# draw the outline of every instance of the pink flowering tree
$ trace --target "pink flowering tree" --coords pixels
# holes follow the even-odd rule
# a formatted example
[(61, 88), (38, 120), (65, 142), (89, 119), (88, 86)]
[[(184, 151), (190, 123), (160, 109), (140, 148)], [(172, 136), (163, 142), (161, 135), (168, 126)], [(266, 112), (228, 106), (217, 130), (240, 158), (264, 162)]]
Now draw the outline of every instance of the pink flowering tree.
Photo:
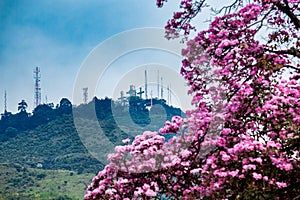
[[(237, 0), (219, 10), (215, 10), (216, 17), (210, 24), (208, 30), (200, 31), (193, 39), (189, 38), (191, 31), (197, 31), (192, 21), (199, 12), (208, 7), (205, 0), (181, 0), (180, 9), (166, 25), (167, 38), (171, 38), (186, 35), (187, 47), (182, 51), (183, 57), (181, 72), (190, 88), (189, 92), (193, 97), (192, 103), (195, 108), (187, 112), (187, 118), (174, 117), (171, 122), (167, 122), (159, 132), (146, 132), (131, 141), (125, 139), (124, 146), (117, 146), (114, 153), (109, 156), (110, 163), (94, 177), (86, 192), (85, 199), (223, 199), (300, 199), (300, 158), (299, 154), (300, 142), (300, 36), (300, 5), (299, 0), (259, 0), (247, 1)], [(178, 133), (171, 139), (166, 142), (163, 133)], [(167, 0), (157, 0), (157, 4), (160, 8)]]

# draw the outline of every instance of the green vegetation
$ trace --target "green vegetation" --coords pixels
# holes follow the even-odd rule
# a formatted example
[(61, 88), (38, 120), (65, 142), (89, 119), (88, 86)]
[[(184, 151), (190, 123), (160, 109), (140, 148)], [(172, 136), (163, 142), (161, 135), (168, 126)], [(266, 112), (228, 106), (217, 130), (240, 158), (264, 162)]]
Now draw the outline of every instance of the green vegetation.
[(74, 126), (72, 117), (70, 115), (66, 115), (48, 123), (40, 126), (32, 130), (25, 131), (7, 141), (2, 143), (0, 147), (1, 154), (0, 159), (0, 163), (7, 162), (18, 163), (30, 167), (35, 168), (41, 165), (43, 169), (52, 169), (59, 170), (57, 169), (72, 170), (81, 173), (92, 173), (104, 166), (97, 160), (90, 155), (83, 145), (78, 135)]
[(7, 200), (22, 200), (26, 199), (43, 200), (55, 200), (82, 199), (85, 193), (85, 189), (90, 180), (93, 175), (88, 173), (80, 174), (72, 171), (62, 170), (50, 170), (36, 169), (24, 167), (18, 164), (6, 163), (2, 163), (0, 166), (0, 199)]
[[(164, 100), (153, 100), (154, 107), (149, 111), (146, 107), (151, 102), (148, 100), (143, 100), (139, 98), (131, 98), (125, 106), (108, 98), (102, 99), (95, 98), (88, 104), (82, 105), (74, 107), (68, 99), (62, 99), (56, 108), (50, 104), (39, 105), (32, 113), (27, 113), (26, 108), (26, 102), (20, 102), (20, 112), (15, 114), (9, 112), (3, 113), (0, 122), (0, 200), (18, 199), (57, 200), (82, 199), (85, 192), (86, 184), (90, 183), (90, 179), (104, 167), (106, 158), (104, 154), (101, 156), (102, 163), (91, 155), (83, 144), (82, 139), (78, 134), (79, 129), (88, 135), (84, 139), (86, 143), (95, 144), (95, 135), (99, 134), (99, 124), (101, 127), (107, 139), (115, 145), (121, 144), (122, 139), (128, 138), (132, 138), (146, 130), (157, 130), (163, 126), (164, 121), (175, 115), (181, 115), (181, 110), (167, 105)], [(73, 116), (76, 116), (76, 126), (75, 128)], [(166, 115), (161, 114), (162, 108)]]

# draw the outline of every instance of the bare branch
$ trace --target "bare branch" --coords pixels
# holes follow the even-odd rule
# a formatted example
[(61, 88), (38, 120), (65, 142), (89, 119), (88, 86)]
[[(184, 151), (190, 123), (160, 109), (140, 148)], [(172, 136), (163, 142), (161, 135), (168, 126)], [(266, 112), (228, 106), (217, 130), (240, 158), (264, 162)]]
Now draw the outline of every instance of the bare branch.
[(285, 65), (282, 67), (284, 67), (288, 68), (293, 69), (300, 72), (300, 68), (294, 67), (296, 66), (289, 65)]
[(240, 0), (235, 0), (231, 5), (225, 6), (220, 9), (221, 10), (217, 10), (212, 8), (212, 10), (215, 14), (219, 14), (224, 11), (224, 14), (228, 14), (232, 12), (230, 11), (238, 6), (236, 5), (239, 1)]
[(291, 20), (291, 21), (295, 26), (295, 27), (298, 31), (300, 28), (300, 21), (296, 15), (292, 12), (290, 7), (289, 6), (287, 1), (285, 1), (285, 5), (281, 4), (279, 1), (275, 3), (275, 4), (279, 10), (286, 14)]
[(266, 49), (266, 51), (267, 51), (281, 55), (283, 54), (287, 54), (300, 58), (300, 51), (297, 49), (293, 47), (289, 48), (291, 49), (281, 50), (276, 50)]

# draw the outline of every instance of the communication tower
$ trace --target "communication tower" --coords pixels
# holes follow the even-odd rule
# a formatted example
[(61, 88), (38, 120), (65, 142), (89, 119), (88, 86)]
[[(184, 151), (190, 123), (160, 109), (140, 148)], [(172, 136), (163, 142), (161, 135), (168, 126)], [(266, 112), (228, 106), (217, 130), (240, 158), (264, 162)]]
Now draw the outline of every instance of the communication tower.
[(159, 80), (160, 82), (159, 77), (159, 71), (158, 69), (157, 78), (157, 97), (159, 100), (160, 87)]
[(40, 83), (41, 79), (40, 68), (38, 67), (36, 67), (34, 71), (35, 86), (34, 90), (35, 88), (34, 99), (34, 103), (35, 107), (36, 107), (41, 104), (41, 90)]
[(121, 102), (121, 105), (124, 106), (126, 105), (126, 98), (124, 94), (124, 91), (120, 91), (120, 98), (117, 99)]
[(164, 94), (163, 87), (163, 77), (161, 77), (161, 99), (163, 99), (163, 92)]
[(171, 85), (170, 83), (167, 87), (168, 94), (168, 98), (167, 102), (168, 100), (168, 105), (171, 105), (172, 103), (172, 99), (170, 98), (172, 98), (171, 94), (172, 96), (171, 91)]
[(151, 99), (150, 108), (152, 108), (153, 104), (153, 102), (152, 97), (153, 99), (153, 94), (152, 89), (150, 93)]
[(84, 104), (87, 104), (88, 98), (88, 87), (82, 88), (83, 90), (83, 100)]
[(7, 113), (7, 94), (5, 89), (4, 98), (4, 113)]
[(170, 100), (169, 104), (172, 105), (172, 94), (171, 85), (170, 83), (169, 90), (169, 100)]
[(145, 70), (145, 99), (148, 99), (148, 90), (147, 77), (147, 70)]

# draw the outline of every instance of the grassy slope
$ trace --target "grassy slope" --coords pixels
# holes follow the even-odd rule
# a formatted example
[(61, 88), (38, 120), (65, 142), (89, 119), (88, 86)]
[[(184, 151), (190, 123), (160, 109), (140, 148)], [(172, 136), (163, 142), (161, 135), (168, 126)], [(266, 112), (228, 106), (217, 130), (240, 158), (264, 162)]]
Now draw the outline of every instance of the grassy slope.
[(64, 170), (50, 170), (36, 169), (24, 167), (18, 164), (2, 163), (0, 166), (0, 199), (6, 200), (11, 199), (34, 199), (38, 200), (55, 199), (83, 199), (85, 192), (86, 185), (91, 181), (93, 174), (83, 173), (85, 174), (77, 174), (76, 172)]

